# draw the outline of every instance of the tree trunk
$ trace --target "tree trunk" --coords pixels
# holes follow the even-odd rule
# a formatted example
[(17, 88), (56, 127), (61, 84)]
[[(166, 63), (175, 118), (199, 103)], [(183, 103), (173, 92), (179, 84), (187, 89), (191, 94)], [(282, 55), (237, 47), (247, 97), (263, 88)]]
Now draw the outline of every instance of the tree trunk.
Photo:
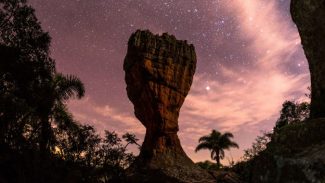
[(218, 168), (220, 168), (221, 165), (220, 160), (220, 152), (218, 149), (216, 152), (216, 159)]
[(48, 150), (49, 140), (50, 136), (50, 132), (49, 127), (50, 129), (50, 123), (49, 125), (47, 114), (45, 117), (45, 115), (41, 117), (41, 124), (40, 129), (41, 127), (40, 136), (40, 151), (42, 158), (44, 158)]

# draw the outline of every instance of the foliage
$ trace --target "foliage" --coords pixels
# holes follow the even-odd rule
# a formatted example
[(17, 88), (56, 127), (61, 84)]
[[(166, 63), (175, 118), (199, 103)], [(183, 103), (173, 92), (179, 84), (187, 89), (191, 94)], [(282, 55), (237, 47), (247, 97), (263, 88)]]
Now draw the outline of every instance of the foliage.
[(285, 101), (280, 112), (280, 116), (275, 125), (273, 132), (265, 132), (260, 136), (257, 137), (250, 148), (244, 151), (243, 161), (236, 163), (232, 170), (241, 175), (242, 179), (246, 180), (247, 182), (251, 182), (254, 172), (258, 170), (262, 164), (270, 163), (275, 155), (292, 157), (296, 153), (304, 151), (305, 149), (313, 144), (324, 143), (322, 132), (325, 128), (324, 122), (321, 120), (308, 120), (309, 116), (310, 104), (306, 102)]
[(54, 60), (50, 56), (50, 37), (47, 32), (43, 31), (35, 15), (33, 8), (26, 4), (26, 0), (0, 0), (0, 125), (0, 182), (120, 182), (125, 170), (134, 161), (134, 155), (126, 150), (129, 144), (139, 145), (138, 140), (134, 134), (126, 133), (121, 138), (114, 132), (105, 131), (105, 138), (100, 137), (92, 126), (79, 124), (68, 111), (66, 104), (68, 100), (74, 97), (79, 99), (84, 96), (85, 91), (83, 83), (76, 76), (63, 74), (56, 71)]
[(123, 136), (129, 135), (135, 138), (136, 140), (130, 143), (126, 140), (123, 141), (115, 132), (105, 131), (105, 137), (101, 139), (92, 126), (86, 125), (80, 125), (80, 129), (74, 132), (75, 134), (70, 136), (71, 139), (68, 141), (62, 141), (61, 145), (57, 149), (57, 154), (60, 158), (70, 162), (76, 163), (87, 170), (88, 172), (83, 173), (83, 178), (87, 180), (86, 182), (95, 182), (94, 180), (105, 182), (117, 181), (121, 181), (124, 177), (125, 169), (134, 161), (135, 157), (132, 153), (127, 152), (127, 146), (131, 144), (138, 144), (134, 134), (125, 133)]
[(293, 124), (285, 126), (278, 131), (278, 132), (274, 134), (271, 141), (268, 146), (267, 150), (273, 154), (280, 154), (284, 156), (290, 156), (293, 154), (298, 153), (304, 151), (308, 147), (315, 145), (324, 143), (324, 133), (325, 128), (324, 119), (314, 119)]
[[(0, 117), (3, 121), (1, 128), (3, 132), (1, 142), (11, 141), (10, 147), (18, 149), (23, 148), (17, 146), (16, 140), (24, 140), (26, 133), (29, 137), (33, 137), (35, 148), (40, 148), (43, 154), (47, 153), (54, 148), (55, 137), (51, 127), (52, 123), (60, 123), (61, 121), (55, 119), (55, 110), (64, 106), (63, 102), (71, 97), (75, 94), (79, 98), (83, 96), (84, 90), (82, 82), (74, 76), (65, 76), (56, 72), (54, 60), (49, 57), (50, 37), (47, 33), (43, 31), (34, 13), (34, 9), (27, 5), (25, 0), (2, 0), (0, 6), (0, 17), (2, 17), (0, 23), (0, 54), (3, 59), (1, 63), (0, 78), (0, 85), (2, 86), (0, 91), (1, 99)], [(19, 123), (19, 126), (13, 125)], [(36, 140), (38, 144), (35, 144)]]
[(309, 115), (310, 104), (306, 102), (300, 102), (302, 103), (291, 101), (285, 101), (282, 106), (279, 119), (278, 119), (274, 128), (274, 133), (270, 132), (265, 132), (260, 136), (257, 137), (253, 143), (251, 148), (244, 150), (244, 155), (242, 160), (247, 161), (251, 160), (260, 155), (260, 153), (264, 151), (267, 147), (268, 143), (275, 140), (278, 136), (280, 131), (284, 131), (282, 129), (287, 128), (285, 127), (289, 125), (291, 126), (295, 124), (299, 124), (308, 119)]
[[(128, 153), (127, 150), (127, 146), (131, 144), (137, 144), (138, 138), (137, 140), (134, 134), (127, 133), (122, 136), (122, 137), (126, 143), (126, 146), (121, 143), (122, 139), (118, 137), (116, 133), (114, 132), (105, 131), (105, 139), (104, 139), (99, 152), (100, 157), (100, 161), (99, 164), (101, 168), (100, 168), (104, 174), (103, 176), (108, 183), (110, 179), (110, 178), (114, 180), (119, 180), (125, 176), (124, 174), (124, 170), (129, 167), (132, 162), (134, 161), (135, 157), (132, 153)], [(132, 137), (132, 141), (130, 143), (130, 139), (126, 138), (127, 137)]]
[(224, 150), (233, 147), (239, 148), (238, 144), (237, 144), (230, 139), (233, 138), (233, 134), (227, 132), (223, 134), (218, 131), (214, 130), (212, 130), (212, 131), (209, 135), (205, 136), (203, 136), (199, 139), (199, 143), (195, 150), (196, 152), (200, 150), (206, 149), (211, 151), (211, 159), (215, 160), (217, 162), (217, 166), (220, 167), (221, 165), (220, 160), (224, 158), (225, 157), (225, 153)]
[(280, 118), (277, 120), (276, 125), (274, 129), (275, 132), (284, 126), (295, 123), (303, 121), (309, 118), (310, 106), (310, 104), (306, 102), (299, 103), (297, 102), (289, 101), (285, 101), (282, 106), (282, 108), (280, 114)]
[(196, 164), (202, 168), (202, 169), (209, 170), (218, 170), (219, 168), (217, 164), (207, 160), (203, 162), (197, 162)]
[(272, 134), (271, 132), (262, 132), (264, 133), (260, 136), (257, 136), (256, 140), (255, 138), (255, 142), (253, 142), (252, 147), (245, 150), (244, 149), (244, 154), (242, 159), (245, 161), (248, 161), (256, 157), (267, 148), (267, 143), (271, 142)]

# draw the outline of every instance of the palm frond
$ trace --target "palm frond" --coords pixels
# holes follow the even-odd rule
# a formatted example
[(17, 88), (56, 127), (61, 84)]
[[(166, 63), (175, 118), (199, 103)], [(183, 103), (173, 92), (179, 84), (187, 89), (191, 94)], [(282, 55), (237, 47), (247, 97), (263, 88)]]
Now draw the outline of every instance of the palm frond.
[(232, 147), (239, 148), (239, 145), (237, 143), (233, 142), (231, 142), (229, 146)]
[(55, 88), (57, 95), (58, 98), (61, 99), (66, 100), (73, 96), (76, 96), (77, 98), (81, 98), (84, 96), (85, 90), (84, 85), (81, 81), (80, 79), (75, 76), (71, 75), (65, 75), (65, 76), (60, 73), (58, 74), (56, 74), (55, 81)]
[(232, 133), (228, 132), (225, 132), (222, 136), (226, 137), (227, 138), (233, 138), (234, 137)]
[(67, 108), (64, 104), (60, 103), (59, 103), (55, 105), (53, 109), (53, 121), (57, 126), (60, 130), (74, 129), (78, 126), (76, 122), (75, 122), (71, 113), (69, 113)]
[(225, 153), (224, 150), (221, 149), (219, 152), (220, 154), (219, 153), (219, 158), (222, 159), (225, 157)]
[(212, 138), (217, 138), (221, 136), (221, 133), (218, 131), (214, 129), (214, 131), (213, 129), (210, 135)]
[(211, 159), (216, 160), (216, 151), (215, 150), (211, 150), (211, 151), (210, 155)]
[(230, 139), (233, 138), (233, 134), (232, 134), (228, 132), (227, 132), (225, 133), (220, 137), (220, 141), (219, 143), (221, 148), (224, 149), (228, 149), (232, 147), (236, 147), (239, 148), (238, 144), (237, 144)]
[(211, 141), (211, 136), (209, 135), (205, 136), (203, 136), (199, 138), (199, 142), (207, 142)]
[(200, 150), (207, 149), (211, 149), (211, 144), (206, 142), (203, 142), (201, 143), (196, 147), (195, 152), (199, 151)]

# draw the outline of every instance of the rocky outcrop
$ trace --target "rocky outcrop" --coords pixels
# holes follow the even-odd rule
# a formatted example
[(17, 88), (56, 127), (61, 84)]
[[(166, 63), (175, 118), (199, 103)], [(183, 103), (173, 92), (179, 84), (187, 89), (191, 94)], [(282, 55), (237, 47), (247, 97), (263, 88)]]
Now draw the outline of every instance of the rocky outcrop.
[(209, 172), (218, 182), (225, 183), (247, 183), (242, 181), (240, 176), (235, 173), (231, 171), (228, 171), (218, 170), (216, 171), (209, 171)]
[(284, 183), (288, 182), (301, 183), (323, 183), (325, 180), (325, 173), (324, 175), (325, 167), (325, 155), (324, 157), (325, 149), (325, 145), (318, 145), (314, 146), (311, 146), (301, 153), (298, 154), (291, 157), (275, 156), (262, 156), (256, 161), (257, 163), (252, 171), (252, 179), (251, 183)]
[(196, 67), (196, 56), (194, 46), (186, 43), (188, 42), (178, 40), (173, 36), (165, 33), (160, 36), (155, 35), (148, 31), (143, 31), (137, 30), (130, 38), (128, 44), (128, 50), (124, 61), (125, 79), (127, 86), (127, 93), (129, 98), (134, 105), (135, 115), (146, 128), (146, 135), (138, 158), (135, 164), (131, 168), (129, 182), (209, 182), (213, 181), (209, 174), (202, 170), (189, 159), (182, 148), (177, 133), (179, 129), (178, 124), (178, 120), (180, 109), (190, 89)]
[(311, 76), (311, 90), (312, 88), (311, 97), (312, 95), (311, 104), (311, 118), (316, 118), (325, 117), (325, 51), (325, 0), (291, 0), (291, 12), (293, 20), (296, 24), (298, 28), (300, 35), (305, 54), (309, 63), (309, 67)]
[(267, 148), (254, 158), (246, 162), (242, 162), (234, 167), (233, 171), (239, 174), (244, 181), (251, 183), (285, 183), (289, 182), (300, 183), (321, 183), (325, 182), (325, 137), (324, 133), (325, 129), (325, 118), (318, 118), (285, 126), (273, 134), (271, 142), (267, 144)]

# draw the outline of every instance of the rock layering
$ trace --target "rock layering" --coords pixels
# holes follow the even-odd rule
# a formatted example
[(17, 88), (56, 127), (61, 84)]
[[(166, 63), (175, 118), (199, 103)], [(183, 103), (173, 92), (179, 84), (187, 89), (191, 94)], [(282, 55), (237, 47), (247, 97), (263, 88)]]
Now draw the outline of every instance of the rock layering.
[(311, 87), (312, 91), (311, 93), (312, 97), (311, 104), (311, 118), (325, 118), (325, 0), (291, 0), (291, 12), (293, 20), (296, 24), (298, 28), (305, 53), (309, 63), (309, 67), (311, 75)]
[(178, 124), (178, 120), (180, 109), (190, 89), (196, 67), (196, 56), (194, 46), (186, 43), (188, 42), (178, 40), (173, 36), (165, 33), (160, 36), (155, 35), (148, 31), (141, 31), (139, 30), (131, 35), (128, 44), (128, 50), (124, 62), (125, 79), (127, 86), (127, 93), (129, 98), (134, 105), (135, 115), (146, 128), (146, 135), (138, 158), (136, 162), (131, 168), (129, 182), (135, 181), (150, 182), (213, 182), (211, 176), (193, 163), (187, 156), (180, 145), (180, 141), (177, 135), (179, 129)]

